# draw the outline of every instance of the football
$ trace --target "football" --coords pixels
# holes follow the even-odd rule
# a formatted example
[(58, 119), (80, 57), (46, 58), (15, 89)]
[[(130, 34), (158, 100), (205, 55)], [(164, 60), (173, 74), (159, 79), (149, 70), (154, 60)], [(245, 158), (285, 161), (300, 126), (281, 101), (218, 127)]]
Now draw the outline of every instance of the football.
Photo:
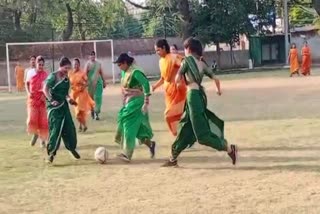
[(97, 162), (101, 164), (105, 164), (107, 161), (108, 157), (108, 153), (105, 147), (98, 147), (95, 152), (94, 157)]

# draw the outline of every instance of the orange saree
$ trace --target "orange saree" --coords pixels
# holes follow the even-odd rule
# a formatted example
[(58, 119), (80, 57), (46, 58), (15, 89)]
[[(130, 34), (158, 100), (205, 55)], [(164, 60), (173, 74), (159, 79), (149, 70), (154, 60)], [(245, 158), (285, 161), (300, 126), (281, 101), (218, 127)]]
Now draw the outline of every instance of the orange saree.
[(303, 75), (306, 75), (304, 76), (310, 75), (311, 65), (311, 52), (309, 47), (303, 47), (302, 50), (302, 60), (301, 71)]
[(164, 113), (167, 124), (171, 132), (175, 137), (177, 134), (177, 127), (183, 113), (186, 99), (186, 91), (187, 91), (185, 83), (178, 85), (175, 82), (175, 77), (179, 69), (182, 60), (182, 56), (175, 54), (167, 54), (165, 57), (160, 59), (159, 66), (160, 64), (161, 77), (164, 82), (165, 96), (165, 100), (166, 108)]
[(46, 141), (48, 137), (48, 124), (46, 106), (46, 101), (45, 96), (42, 91), (43, 83), (46, 79), (48, 74), (44, 71), (39, 71), (31, 78), (30, 83), (30, 96), (28, 96), (27, 107), (28, 112), (27, 125), (27, 132), (30, 134), (35, 134), (39, 136), (42, 141)]
[(299, 64), (298, 57), (298, 53), (297, 49), (290, 49), (290, 55), (289, 59), (290, 65), (290, 70), (291, 74), (295, 73), (299, 71)]
[(70, 81), (71, 85), (71, 92), (70, 97), (76, 101), (77, 105), (76, 107), (75, 105), (75, 111), (76, 117), (79, 122), (83, 124), (86, 122), (88, 113), (94, 108), (95, 104), (91, 97), (90, 96), (87, 89), (87, 77), (86, 73), (80, 70), (81, 71), (74, 72), (76, 71), (70, 71), (69, 76)]
[(21, 65), (17, 65), (15, 68), (16, 80), (16, 87), (18, 92), (19, 92), (23, 91), (25, 86), (24, 85), (24, 69)]

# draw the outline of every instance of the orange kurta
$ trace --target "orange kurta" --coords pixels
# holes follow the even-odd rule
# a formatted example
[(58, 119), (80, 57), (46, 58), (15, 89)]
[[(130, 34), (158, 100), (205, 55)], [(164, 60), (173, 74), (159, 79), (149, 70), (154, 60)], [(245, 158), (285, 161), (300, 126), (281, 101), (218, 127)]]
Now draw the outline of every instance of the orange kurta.
[(290, 72), (293, 73), (298, 72), (299, 70), (298, 52), (297, 49), (290, 49), (290, 55), (289, 59), (290, 65)]
[(87, 89), (87, 77), (86, 73), (80, 70), (81, 71), (74, 72), (76, 71), (70, 71), (69, 73), (69, 77), (71, 85), (71, 95), (70, 93), (71, 98), (75, 100), (77, 104), (77, 106), (75, 106), (75, 112), (77, 120), (81, 123), (85, 123), (87, 118), (88, 112), (92, 110), (93, 109), (95, 104), (91, 97), (90, 96)]
[(24, 90), (24, 69), (21, 65), (17, 65), (15, 68), (16, 82), (16, 86), (18, 92), (19, 90), (19, 92)]
[(302, 48), (302, 63), (301, 70), (303, 75), (310, 75), (311, 65), (311, 51), (309, 47), (307, 46), (306, 46)]
[(159, 66), (160, 64), (161, 77), (164, 81), (165, 96), (165, 100), (166, 108), (164, 113), (165, 115), (165, 119), (172, 134), (175, 136), (177, 135), (177, 127), (183, 113), (186, 99), (186, 93), (187, 89), (185, 84), (183, 83), (178, 86), (175, 82), (175, 77), (179, 69), (182, 60), (182, 56), (175, 54), (167, 54), (165, 57), (160, 59)]
[(30, 83), (30, 96), (28, 96), (27, 108), (28, 110), (27, 126), (27, 130), (29, 134), (37, 134), (40, 138), (41, 140), (46, 141), (48, 137), (48, 125), (46, 105), (46, 101), (44, 93), (42, 92), (43, 84), (47, 77), (47, 73), (44, 71), (39, 71), (31, 78)]

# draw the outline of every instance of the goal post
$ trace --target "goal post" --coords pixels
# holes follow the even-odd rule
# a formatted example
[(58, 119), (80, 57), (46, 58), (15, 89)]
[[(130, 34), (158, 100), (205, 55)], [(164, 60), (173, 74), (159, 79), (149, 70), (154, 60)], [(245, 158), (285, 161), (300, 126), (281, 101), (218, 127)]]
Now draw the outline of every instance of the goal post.
[[(82, 41), (56, 41), (42, 42), (10, 43), (6, 43), (6, 56), (7, 84), (9, 92), (12, 92), (13, 88), (14, 77), (13, 73), (14, 69), (14, 65), (12, 61), (18, 60), (19, 61), (22, 59), (24, 67), (28, 67), (28, 58), (32, 55), (43, 55), (46, 61), (46, 65), (48, 70), (52, 71), (56, 67), (55, 65), (58, 61), (57, 59), (63, 56), (71, 58), (79, 58), (83, 61), (81, 67), (83, 68), (85, 63), (83, 62), (89, 60), (87, 58), (92, 50), (94, 50), (96, 54), (97, 60), (100, 62), (105, 76), (110, 79), (111, 78), (113, 83), (117, 82), (116, 81), (115, 65), (113, 64), (114, 58), (114, 45), (113, 40), (86, 40)], [(52, 61), (50, 67), (50, 63), (47, 61)], [(11, 57), (13, 59), (11, 62)], [(50, 68), (48, 69), (48, 64)]]

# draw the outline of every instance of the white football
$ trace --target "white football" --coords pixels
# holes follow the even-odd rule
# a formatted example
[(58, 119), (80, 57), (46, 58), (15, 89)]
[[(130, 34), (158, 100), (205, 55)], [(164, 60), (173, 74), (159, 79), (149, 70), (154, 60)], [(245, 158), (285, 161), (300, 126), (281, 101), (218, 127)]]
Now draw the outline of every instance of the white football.
[(107, 161), (108, 157), (108, 153), (105, 147), (98, 147), (95, 152), (94, 157), (97, 162), (101, 164), (105, 164)]

